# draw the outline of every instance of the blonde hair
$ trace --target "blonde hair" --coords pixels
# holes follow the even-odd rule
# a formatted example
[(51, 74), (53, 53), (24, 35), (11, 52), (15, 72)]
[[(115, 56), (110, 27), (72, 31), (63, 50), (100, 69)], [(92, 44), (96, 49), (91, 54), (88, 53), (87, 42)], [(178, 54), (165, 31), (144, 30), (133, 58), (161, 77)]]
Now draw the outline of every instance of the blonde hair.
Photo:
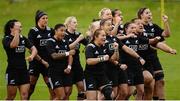
[(106, 10), (110, 10), (110, 11), (112, 10), (108, 8), (104, 8), (100, 10), (99, 13), (99, 18), (101, 19), (103, 14), (104, 14)]
[(89, 27), (89, 32), (90, 30), (93, 34), (95, 30), (94, 31), (95, 27), (97, 27), (96, 24), (98, 24), (100, 28), (100, 21), (94, 21), (96, 22), (92, 22)]
[(77, 21), (76, 17), (72, 16), (70, 16), (66, 18), (64, 24), (67, 29), (69, 27), (67, 26), (71, 23), (72, 19), (76, 19)]

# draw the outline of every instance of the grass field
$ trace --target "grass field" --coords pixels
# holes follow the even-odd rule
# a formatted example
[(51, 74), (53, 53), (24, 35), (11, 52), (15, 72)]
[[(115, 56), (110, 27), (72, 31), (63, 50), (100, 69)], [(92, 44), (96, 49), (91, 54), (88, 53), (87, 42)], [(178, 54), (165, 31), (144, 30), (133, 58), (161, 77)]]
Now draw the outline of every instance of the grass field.
[[(12, 4), (9, 3), (8, 0), (0, 0), (0, 41), (2, 41), (3, 35), (3, 28), (5, 23), (10, 19), (14, 18), (18, 19), (22, 22), (23, 26), (23, 35), (26, 36), (29, 30), (35, 24), (34, 17), (35, 13), (37, 9), (41, 9), (48, 13), (49, 21), (49, 26), (53, 28), (55, 24), (59, 23), (63, 23), (66, 17), (71, 16), (76, 16), (78, 20), (78, 26), (79, 24), (78, 30), (83, 33), (88, 29), (89, 24), (93, 18), (97, 18), (99, 10), (104, 7), (108, 7), (113, 9), (118, 8), (122, 10), (124, 17), (124, 21), (128, 21), (132, 18), (136, 17), (136, 13), (139, 7), (146, 7), (150, 8), (153, 14), (153, 18), (156, 23), (160, 25), (160, 0), (115, 0), (109, 1), (103, 0), (105, 1), (97, 0), (19, 0), (22, 1)], [(179, 76), (180, 70), (179, 68), (180, 64), (180, 57), (178, 54), (175, 56), (159, 51), (159, 56), (165, 72), (166, 88), (166, 99), (180, 99), (179, 93), (180, 91), (180, 80)], [(172, 36), (168, 39), (166, 39), (168, 44), (179, 51), (180, 51), (180, 44), (179, 40), (180, 36), (180, 28), (179, 30), (180, 22), (179, 24), (180, 14), (179, 12), (180, 8), (180, 2), (177, 0), (166, 0), (165, 5), (165, 13), (169, 16), (169, 20), (172, 33)], [(0, 100), (4, 99), (6, 95), (6, 91), (5, 72), (7, 63), (6, 60), (6, 55), (2, 47), (2, 43), (0, 43)], [(46, 86), (42, 80), (42, 78), (40, 78), (34, 93), (31, 99), (49, 99), (48, 92)], [(76, 99), (76, 90), (74, 89), (72, 94), (71, 99)], [(84, 67), (85, 62), (84, 61), (84, 56), (81, 52), (81, 61)], [(19, 99), (18, 95), (15, 99)]]

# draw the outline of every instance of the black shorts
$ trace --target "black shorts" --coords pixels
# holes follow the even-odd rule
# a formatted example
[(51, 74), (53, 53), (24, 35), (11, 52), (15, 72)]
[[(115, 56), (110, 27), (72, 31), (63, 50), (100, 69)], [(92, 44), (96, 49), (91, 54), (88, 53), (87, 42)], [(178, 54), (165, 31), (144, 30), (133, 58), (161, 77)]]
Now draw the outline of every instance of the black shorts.
[(154, 53), (149, 55), (148, 54), (147, 58), (150, 62), (151, 61), (153, 67), (153, 71), (163, 70), (162, 66), (157, 55), (157, 53)]
[(59, 87), (63, 87), (72, 86), (73, 85), (72, 80), (72, 74), (70, 73), (71, 74), (67, 74), (62, 71), (57, 70), (53, 69), (49, 69), (48, 76), (49, 82), (52, 89), (58, 88)]
[(142, 71), (143, 70), (139, 71), (135, 71), (127, 70), (128, 78), (128, 84), (129, 86), (133, 86), (141, 84), (144, 84), (144, 79)]
[(6, 73), (6, 77), (7, 85), (18, 86), (25, 84), (29, 84), (30, 83), (28, 70), (25, 68), (19, 69), (11, 68), (7, 68)]
[(80, 81), (83, 81), (84, 79), (84, 74), (83, 69), (80, 63), (73, 63), (72, 66), (72, 71), (73, 83), (75, 84)]
[(111, 82), (113, 87), (120, 85), (119, 84), (118, 79), (119, 81), (119, 73), (118, 69), (119, 71), (118, 67), (114, 66), (108, 66), (106, 70), (106, 74), (109, 80), (110, 80), (110, 84)]
[(103, 73), (95, 74), (88, 71), (85, 71), (85, 76), (86, 90), (99, 90), (100, 87), (106, 85), (111, 85), (109, 80), (108, 79), (108, 78), (105, 73), (106, 72)]
[(129, 83), (128, 82), (127, 71), (125, 70), (119, 69), (118, 78), (118, 85), (125, 84)]
[(143, 66), (143, 70), (146, 70), (150, 72), (152, 76), (154, 76), (154, 72), (152, 62), (147, 60), (146, 60), (145, 64)]
[(39, 77), (40, 72), (43, 76), (43, 77), (47, 77), (48, 75), (48, 68), (44, 66), (44, 65), (37, 61), (33, 61), (29, 63), (29, 74), (36, 77)]

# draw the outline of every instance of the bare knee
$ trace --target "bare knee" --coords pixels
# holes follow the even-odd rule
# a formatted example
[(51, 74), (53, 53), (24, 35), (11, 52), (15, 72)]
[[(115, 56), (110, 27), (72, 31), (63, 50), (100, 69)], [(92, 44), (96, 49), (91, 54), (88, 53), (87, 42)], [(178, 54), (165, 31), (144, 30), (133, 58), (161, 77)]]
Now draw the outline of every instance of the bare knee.
[(28, 98), (28, 92), (23, 92), (19, 95), (21, 96), (21, 100), (27, 100)]

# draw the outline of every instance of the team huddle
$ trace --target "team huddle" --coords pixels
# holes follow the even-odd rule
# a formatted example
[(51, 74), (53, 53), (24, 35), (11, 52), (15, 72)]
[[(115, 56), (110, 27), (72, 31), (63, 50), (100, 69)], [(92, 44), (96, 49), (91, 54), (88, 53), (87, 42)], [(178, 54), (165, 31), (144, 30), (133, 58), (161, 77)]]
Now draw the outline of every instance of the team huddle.
[[(6, 100), (12, 100), (16, 97), (17, 89), (19, 89), (21, 100), (29, 100), (34, 91), (40, 74), (42, 74), (44, 81), (49, 89), (50, 99), (53, 100), (68, 100), (72, 92), (73, 86), (75, 83), (77, 90), (77, 100), (128, 100), (130, 96), (134, 96), (136, 100), (165, 100), (165, 96), (164, 85), (165, 85), (163, 68), (162, 67), (157, 54), (157, 48), (167, 53), (176, 54), (176, 50), (167, 45), (165, 41), (170, 35), (170, 30), (168, 22), (168, 18), (165, 14), (162, 18), (164, 25), (164, 30), (152, 22), (152, 14), (149, 8), (140, 8), (137, 13), (137, 17), (123, 24), (123, 19), (122, 12), (118, 9), (112, 10), (108, 8), (103, 8), (99, 13), (99, 19), (93, 19), (86, 34), (81, 34), (77, 29), (77, 21), (76, 17), (72, 16), (66, 18), (64, 24), (57, 24), (52, 28), (48, 27), (48, 14), (38, 9), (35, 15), (35, 26), (30, 29), (28, 35), (28, 39), (21, 34), (22, 26), (19, 20), (14, 19), (10, 20), (5, 24), (4, 29), (5, 34), (2, 43), (7, 55), (7, 61), (8, 63), (6, 71), (7, 91), (7, 95)], [(80, 48), (81, 44), (85, 46), (85, 55), (86, 61), (85, 69), (82, 68), (80, 61)], [(30, 55), (25, 58), (26, 47), (27, 49), (28, 47)], [(27, 70), (26, 60), (30, 62)]]

